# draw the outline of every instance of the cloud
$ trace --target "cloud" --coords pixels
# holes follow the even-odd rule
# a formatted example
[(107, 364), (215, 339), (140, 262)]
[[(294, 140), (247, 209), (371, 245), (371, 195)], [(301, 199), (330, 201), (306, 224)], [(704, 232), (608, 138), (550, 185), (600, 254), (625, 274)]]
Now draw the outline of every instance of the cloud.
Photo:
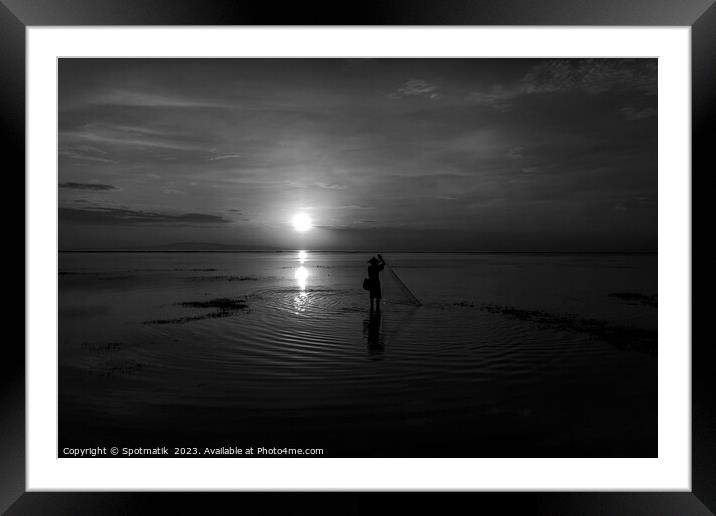
[(79, 145), (75, 146), (64, 147), (59, 150), (58, 155), (62, 157), (78, 160), (106, 163), (118, 163), (118, 161), (111, 159), (107, 157), (107, 152), (94, 146), (86, 145)]
[(507, 85), (497, 84), (488, 89), (472, 91), (467, 98), (473, 103), (490, 106), (499, 111), (507, 111), (514, 100), (520, 96), (568, 91), (580, 91), (594, 95), (612, 91), (631, 91), (653, 96), (657, 93), (657, 66), (655, 60), (641, 59), (556, 59), (541, 62), (533, 67), (518, 81)]
[(657, 69), (655, 60), (633, 59), (562, 59), (543, 62), (533, 67), (520, 81), (522, 89), (527, 93), (546, 93), (574, 89), (580, 89), (588, 93), (597, 94), (618, 89), (633, 90), (649, 94), (656, 94), (657, 82)]
[(644, 119), (652, 117), (657, 115), (657, 108), (649, 108), (637, 109), (630, 107), (621, 108), (621, 112), (626, 120), (630, 121)]
[(438, 86), (430, 83), (422, 79), (412, 79), (407, 81), (391, 95), (396, 98), (412, 96), (420, 96), (429, 98), (430, 100), (434, 100), (440, 97), (438, 91)]
[(655, 204), (652, 198), (646, 197), (635, 197), (620, 200), (615, 203), (613, 207), (614, 211), (628, 211), (642, 209), (646, 208)]
[(506, 156), (512, 159), (522, 159), (524, 156), (526, 149), (525, 147), (521, 146), (517, 146), (508, 150), (506, 154)]
[(223, 160), (228, 159), (235, 159), (240, 158), (243, 156), (240, 154), (223, 154), (221, 155), (213, 156), (208, 159), (211, 161)]
[(343, 190), (347, 188), (348, 188), (347, 185), (338, 184), (334, 183), (322, 183), (320, 182), (315, 185), (323, 189), (336, 190)]
[(139, 91), (125, 90), (117, 89), (102, 94), (90, 99), (90, 103), (104, 105), (135, 107), (151, 107), (168, 108), (231, 108), (236, 106), (228, 103), (188, 96), (176, 95), (178, 96), (163, 95)]
[(63, 189), (86, 190), (101, 191), (114, 190), (118, 188), (115, 186), (97, 183), (85, 183), (69, 182), (59, 183), (59, 188)]
[(353, 205), (347, 205), (335, 206), (331, 209), (340, 210), (374, 210), (377, 208), (373, 206), (369, 206), (352, 204)]
[(96, 148), (88, 144), (101, 145), (126, 146), (151, 149), (174, 150), (186, 151), (191, 150), (203, 152), (208, 144), (214, 142), (205, 135), (194, 132), (180, 131), (170, 129), (154, 128), (144, 126), (107, 123), (87, 123), (77, 130), (60, 131), (60, 138), (65, 141), (82, 142), (80, 146), (73, 147)]
[(119, 208), (102, 207), (84, 208), (77, 208), (59, 207), (59, 219), (63, 222), (93, 225), (125, 226), (148, 225), (175, 225), (182, 226), (223, 224), (231, 222), (219, 216), (209, 214), (193, 213), (174, 214), (150, 212)]
[(306, 183), (294, 181), (282, 180), (268, 182), (262, 181), (251, 181), (252, 183), (257, 184), (285, 185), (295, 189), (315, 188), (319, 188), (329, 190), (344, 190), (348, 188), (348, 186), (343, 184), (322, 182), (310, 183)]
[(501, 85), (493, 85), (489, 91), (473, 91), (468, 95), (467, 100), (479, 105), (487, 105), (498, 111), (507, 111), (511, 105), (511, 101), (524, 93), (517, 87), (507, 88)]

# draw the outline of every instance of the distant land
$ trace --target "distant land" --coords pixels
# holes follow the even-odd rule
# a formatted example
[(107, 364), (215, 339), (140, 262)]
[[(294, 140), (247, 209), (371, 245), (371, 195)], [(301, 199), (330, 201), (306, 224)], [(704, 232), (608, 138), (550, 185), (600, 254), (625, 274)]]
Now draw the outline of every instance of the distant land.
[[(138, 252), (154, 252), (158, 253), (167, 252), (214, 252), (218, 253), (225, 252), (296, 252), (298, 248), (290, 248), (270, 247), (256, 248), (231, 244), (224, 244), (212, 242), (179, 242), (155, 246), (144, 246), (117, 248), (82, 248), (60, 249), (59, 252), (85, 252), (102, 253), (123, 252), (127, 253)], [(370, 249), (315, 249), (305, 248), (309, 252), (358, 253), (376, 254), (376, 252), (391, 253), (460, 254), (630, 254), (656, 254), (657, 250), (631, 251), (589, 251), (561, 250), (541, 251), (527, 250), (505, 251), (479, 250), (425, 250), (421, 251), (400, 249), (386, 249), (378, 251)]]

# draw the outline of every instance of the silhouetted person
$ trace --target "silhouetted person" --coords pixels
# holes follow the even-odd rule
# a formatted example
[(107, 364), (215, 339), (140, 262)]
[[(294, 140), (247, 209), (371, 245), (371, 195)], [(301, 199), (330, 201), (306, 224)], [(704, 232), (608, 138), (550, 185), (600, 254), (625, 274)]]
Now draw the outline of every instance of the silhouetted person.
[(376, 300), (376, 309), (380, 311), (380, 304), (382, 296), (379, 273), (384, 269), (385, 262), (380, 254), (377, 254), (378, 258), (372, 257), (369, 261), (370, 265), (368, 268), (369, 290), (370, 298), (370, 309), (373, 310), (374, 304), (374, 300)]

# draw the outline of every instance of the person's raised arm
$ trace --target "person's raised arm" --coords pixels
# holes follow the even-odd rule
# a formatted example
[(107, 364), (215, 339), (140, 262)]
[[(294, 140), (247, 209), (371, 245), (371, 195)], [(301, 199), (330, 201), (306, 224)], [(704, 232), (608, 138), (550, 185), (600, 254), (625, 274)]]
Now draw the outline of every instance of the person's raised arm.
[(378, 253), (377, 255), (380, 260), (380, 264), (379, 265), (381, 270), (386, 264), (386, 263), (381, 254)]

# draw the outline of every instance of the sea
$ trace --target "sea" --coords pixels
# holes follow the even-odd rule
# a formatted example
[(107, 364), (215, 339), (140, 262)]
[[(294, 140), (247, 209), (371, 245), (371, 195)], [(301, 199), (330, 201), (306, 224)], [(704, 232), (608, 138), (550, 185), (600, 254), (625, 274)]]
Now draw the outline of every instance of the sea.
[(323, 457), (657, 457), (657, 254), (463, 253), (385, 253), (380, 309), (371, 310), (368, 294), (362, 287), (371, 253), (300, 251), (281, 252), (60, 252), (58, 277), (59, 455), (65, 447), (113, 446), (146, 447), (320, 449)]

